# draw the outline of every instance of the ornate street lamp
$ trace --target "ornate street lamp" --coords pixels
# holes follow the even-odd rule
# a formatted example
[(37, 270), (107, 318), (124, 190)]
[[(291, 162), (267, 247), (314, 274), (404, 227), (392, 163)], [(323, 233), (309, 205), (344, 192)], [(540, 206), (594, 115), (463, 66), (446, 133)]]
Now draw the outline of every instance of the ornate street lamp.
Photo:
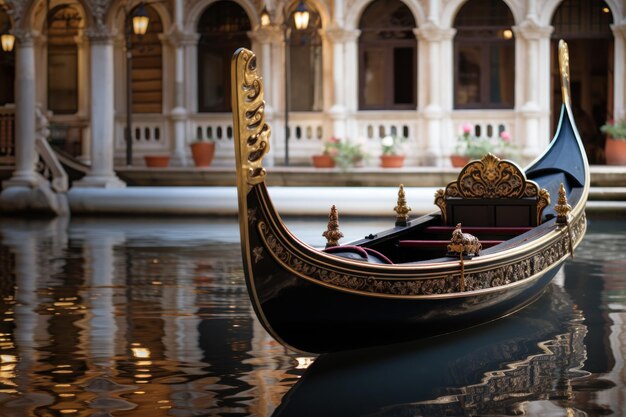
[(146, 34), (149, 22), (149, 17), (142, 2), (134, 11), (130, 17), (127, 11), (125, 22), (126, 29), (125, 33), (126, 37), (127, 86), (126, 96), (128, 101), (126, 107), (127, 112), (125, 133), (126, 149), (126, 164), (131, 167), (132, 163), (133, 142), (132, 139), (132, 38), (132, 34), (142, 36)]
[(2, 31), (0, 35), (0, 41), (2, 49), (5, 52), (9, 52), (13, 51), (15, 42), (15, 37), (14, 35), (10, 33), (8, 24), (7, 24)]

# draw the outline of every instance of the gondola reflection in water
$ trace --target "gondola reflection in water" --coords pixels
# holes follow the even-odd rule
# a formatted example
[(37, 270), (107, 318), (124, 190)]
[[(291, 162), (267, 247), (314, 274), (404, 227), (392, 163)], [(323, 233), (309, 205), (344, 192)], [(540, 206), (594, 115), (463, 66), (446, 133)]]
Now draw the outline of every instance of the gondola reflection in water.
[(330, 213), (327, 249), (321, 250), (307, 245), (290, 233), (273, 206), (265, 184), (265, 171), (261, 161), (269, 149), (270, 130), (264, 119), (263, 85), (257, 73), (256, 58), (250, 50), (239, 49), (232, 60), (232, 76), (239, 214), (243, 260), (249, 294), (258, 317), (268, 332), (285, 346), (299, 351), (321, 353), (393, 343), (457, 331), (502, 317), (520, 309), (537, 299), (581, 241), (586, 231), (585, 207), (590, 184), (588, 163), (572, 116), (569, 91), (569, 61), (566, 43), (560, 42), (559, 50), (563, 98), (559, 127), (547, 150), (524, 170), (514, 163), (490, 154), (465, 166), (456, 180), (435, 195), (436, 212), (410, 221), (403, 188), (399, 191), (396, 226), (347, 245), (338, 245), (335, 212)]
[[(564, 289), (552, 284), (545, 293), (534, 303), (527, 308), (492, 324), (434, 338), (359, 350), (357, 355), (354, 351), (329, 353), (321, 356), (307, 369), (298, 382), (284, 397), (273, 417), (344, 416), (348, 415), (387, 416), (526, 415), (541, 415), (541, 401), (571, 400), (578, 381), (589, 374), (581, 370), (587, 356), (583, 340), (587, 331), (581, 315)], [(530, 406), (539, 413), (531, 413)]]

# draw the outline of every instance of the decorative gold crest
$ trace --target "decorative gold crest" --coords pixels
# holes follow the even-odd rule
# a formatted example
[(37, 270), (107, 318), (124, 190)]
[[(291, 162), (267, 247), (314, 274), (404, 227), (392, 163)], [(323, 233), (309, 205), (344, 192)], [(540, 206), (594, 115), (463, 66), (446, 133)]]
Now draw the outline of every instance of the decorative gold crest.
[(513, 162), (508, 160), (503, 160), (489, 153), (480, 160), (472, 161), (462, 169), (456, 181), (449, 183), (445, 190), (438, 190), (435, 195), (435, 203), (441, 210), (444, 222), (446, 222), (446, 199), (451, 197), (471, 199), (506, 199), (537, 198), (537, 224), (541, 224), (541, 217), (543, 210), (550, 202), (550, 197), (548, 191), (540, 188), (534, 181), (527, 180), (525, 175), (521, 168)]

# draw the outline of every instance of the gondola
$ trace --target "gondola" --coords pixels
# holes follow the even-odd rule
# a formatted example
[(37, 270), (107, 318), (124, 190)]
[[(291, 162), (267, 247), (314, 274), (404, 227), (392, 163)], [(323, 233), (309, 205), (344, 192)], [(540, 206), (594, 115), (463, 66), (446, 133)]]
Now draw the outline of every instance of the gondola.
[(249, 295), (259, 320), (272, 337), (289, 348), (302, 352), (321, 353), (388, 344), (453, 332), (495, 320), (518, 310), (536, 300), (582, 240), (586, 230), (585, 206), (590, 183), (588, 162), (572, 116), (569, 87), (569, 58), (566, 44), (561, 41), (558, 46), (563, 100), (557, 131), (547, 150), (524, 170), (514, 163), (489, 154), (462, 167), (457, 179), (435, 193), (433, 213), (410, 220), (403, 187), (399, 188), (395, 226), (349, 244), (339, 245), (336, 212), (331, 210), (328, 229), (324, 234), (328, 241), (327, 248), (319, 249), (303, 243), (287, 229), (273, 205), (265, 184), (266, 172), (261, 161), (269, 149), (270, 127), (265, 123), (263, 85), (257, 71), (255, 54), (240, 48), (232, 59), (232, 94), (240, 229), (243, 264)]

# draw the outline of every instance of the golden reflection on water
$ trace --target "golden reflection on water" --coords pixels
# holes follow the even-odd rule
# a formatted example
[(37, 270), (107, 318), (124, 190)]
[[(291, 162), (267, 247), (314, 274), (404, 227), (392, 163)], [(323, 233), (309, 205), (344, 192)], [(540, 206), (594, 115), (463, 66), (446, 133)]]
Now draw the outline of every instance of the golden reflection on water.
[[(97, 219), (72, 222), (0, 222), (0, 275), (6, 278), (0, 287), (0, 416), (107, 415), (123, 416), (216, 415), (234, 412), (259, 416), (271, 414), (293, 382), (283, 383), (296, 362), (288, 352), (270, 339), (254, 317), (245, 289), (237, 242), (214, 242), (211, 228), (226, 228), (229, 234), (236, 233), (236, 224), (180, 224), (164, 232), (163, 222), (123, 222)], [(131, 232), (136, 225), (147, 230)]]
[[(179, 220), (170, 226), (163, 219), (75, 219), (70, 223), (57, 220), (42, 222), (0, 221), (0, 316), (0, 417), (72, 415), (152, 417), (178, 415), (271, 415), (280, 404), (284, 396), (315, 364), (316, 357), (289, 352), (269, 336), (256, 319), (249, 302), (244, 281), (235, 220)], [(615, 262), (602, 266), (616, 277), (613, 286), (606, 286), (611, 314), (623, 317), (624, 293), (623, 263)], [(598, 263), (597, 255), (585, 257), (585, 251), (577, 256), (577, 262)], [(566, 406), (574, 405), (580, 394)]]

